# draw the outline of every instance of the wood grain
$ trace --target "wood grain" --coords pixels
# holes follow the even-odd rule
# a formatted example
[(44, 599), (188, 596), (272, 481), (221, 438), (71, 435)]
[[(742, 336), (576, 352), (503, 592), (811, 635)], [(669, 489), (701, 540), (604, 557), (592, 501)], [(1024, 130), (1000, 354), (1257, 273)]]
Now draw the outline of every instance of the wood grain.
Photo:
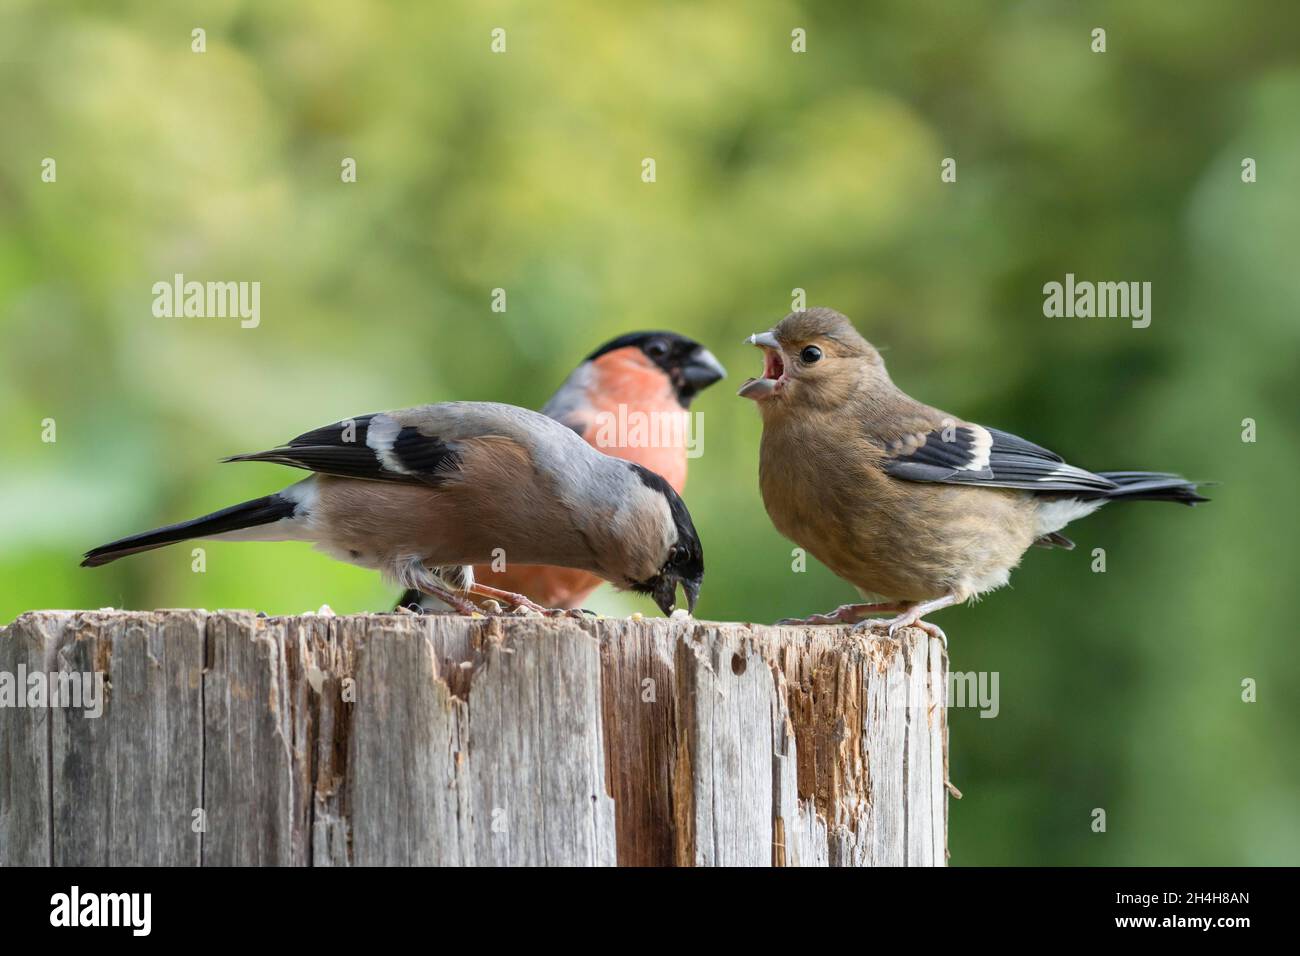
[(0, 630), (0, 674), (34, 671), (101, 674), (108, 690), (98, 719), (71, 707), (0, 707), (0, 865), (695, 865), (708, 866), (945, 865), (947, 812), (946, 656), (940, 643), (913, 629), (897, 640), (835, 628), (772, 627), (693, 621), (387, 615), (263, 618), (248, 612), (32, 612)]

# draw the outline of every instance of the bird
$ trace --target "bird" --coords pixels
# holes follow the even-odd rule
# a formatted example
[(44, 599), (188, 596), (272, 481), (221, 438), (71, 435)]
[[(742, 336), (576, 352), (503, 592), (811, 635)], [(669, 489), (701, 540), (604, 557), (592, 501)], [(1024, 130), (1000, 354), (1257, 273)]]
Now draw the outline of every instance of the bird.
[[(1111, 501), (1162, 500), (1194, 504), (1208, 500), (1197, 493), (1199, 484), (1174, 474), (1137, 471), (1094, 472), (1066, 463), (1060, 455), (1008, 432), (967, 421), (911, 398), (893, 383), (880, 354), (841, 313), (826, 307), (792, 312), (768, 330), (745, 339), (764, 351), (763, 376), (746, 380), (737, 394), (755, 402), (763, 424), (758, 479), (765, 508), (777, 530), (855, 587), (866, 603), (844, 605), (831, 612), (780, 623), (852, 624), (859, 630), (887, 625), (891, 637), (902, 627), (917, 626), (947, 643), (942, 630), (922, 616), (977, 597), (1004, 585), (1030, 546), (1073, 548), (1061, 529)], [(888, 622), (871, 615), (896, 614)]]
[[(687, 412), (698, 393), (726, 376), (725, 369), (711, 352), (689, 337), (667, 331), (636, 331), (618, 336), (595, 349), (570, 373), (540, 412), (562, 423), (604, 453), (640, 464), (663, 477), (680, 494), (684, 489), (687, 474), (688, 446)], [(522, 594), (548, 607), (578, 609), (603, 579), (582, 569), (508, 563), (502, 568), (487, 564), (474, 567), (475, 581)], [(398, 598), (397, 607), (418, 608), (431, 605), (418, 591), (411, 589)]]
[(553, 611), (522, 595), (475, 582), (471, 567), (503, 555), (509, 564), (541, 564), (580, 569), (627, 590), (649, 595), (666, 615), (674, 612), (679, 584), (692, 614), (704, 579), (703, 548), (686, 505), (664, 478), (639, 464), (603, 455), (563, 424), (537, 412), (499, 403), (449, 402), (359, 416), (318, 428), (270, 450), (233, 456), (223, 461), (267, 461), (314, 473), (280, 491), (194, 519), (123, 538), (87, 551), (81, 566), (92, 567), (184, 540), (307, 541), (338, 560), (380, 571), (391, 583), (432, 595), (463, 615), (477, 612), (472, 596), (546, 612)]

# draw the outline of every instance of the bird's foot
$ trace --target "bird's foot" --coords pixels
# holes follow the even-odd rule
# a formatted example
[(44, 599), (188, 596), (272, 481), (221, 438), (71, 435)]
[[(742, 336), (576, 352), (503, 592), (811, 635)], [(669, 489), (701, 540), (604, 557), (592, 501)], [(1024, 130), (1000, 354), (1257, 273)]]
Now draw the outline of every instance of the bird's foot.
[(905, 609), (906, 605), (895, 603), (877, 603), (873, 604), (845, 604), (826, 614), (815, 614), (805, 618), (784, 618), (775, 623), (781, 626), (805, 626), (851, 624), (856, 624), (873, 613), (895, 613)]
[(947, 647), (946, 635), (939, 627), (921, 619), (925, 614), (953, 605), (960, 600), (959, 595), (950, 592), (940, 598), (904, 605), (902, 614), (888, 621), (868, 620), (854, 627), (855, 631), (869, 629), (873, 627), (884, 627), (891, 639), (896, 637), (898, 631), (906, 627), (917, 627), (929, 635), (942, 641), (946, 651)]
[[(449, 590), (444, 590), (438, 593), (432, 593), (432, 596), (445, 604), (460, 615), (469, 616), (479, 615), (483, 613), (478, 606), (456, 593)], [(441, 613), (435, 609), (422, 608), (421, 613)]]
[(931, 637), (939, 639), (947, 650), (947, 638), (942, 629), (930, 622), (921, 619), (918, 609), (913, 608), (892, 619), (871, 619), (861, 622), (853, 628), (854, 633), (880, 629), (891, 639), (901, 639), (899, 633), (903, 628), (914, 627), (921, 630)]
[[(550, 608), (533, 601), (525, 595), (496, 588), (476, 582), (469, 593), (492, 599), (484, 602), (482, 610), (490, 615), (527, 613), (538, 614), (549, 617), (568, 617), (579, 619), (592, 612), (581, 609)], [(502, 609), (502, 603), (511, 608), (510, 613)]]
[(476, 582), (470, 589), (469, 593), (479, 596), (492, 599), (514, 609), (523, 608), (538, 614), (548, 614), (552, 609), (547, 608), (533, 601), (525, 595), (496, 588)]
[(942, 629), (930, 622), (922, 620), (917, 620), (912, 626), (919, 628), (933, 638), (938, 638), (946, 651), (948, 647), (946, 635)]

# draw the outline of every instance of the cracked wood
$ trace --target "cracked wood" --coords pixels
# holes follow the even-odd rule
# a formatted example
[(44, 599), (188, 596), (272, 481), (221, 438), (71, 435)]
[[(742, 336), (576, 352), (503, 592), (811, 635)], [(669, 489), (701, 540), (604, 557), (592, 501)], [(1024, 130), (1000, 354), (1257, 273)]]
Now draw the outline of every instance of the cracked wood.
[(837, 627), (797, 628), (666, 620), (565, 620), (388, 615), (261, 618), (247, 612), (47, 612), (28, 613), (0, 630), (0, 672), (101, 672), (107, 699), (97, 720), (73, 708), (0, 706), (0, 865), (855, 865), (945, 865), (947, 790), (946, 657), (941, 643), (914, 629), (898, 642)]

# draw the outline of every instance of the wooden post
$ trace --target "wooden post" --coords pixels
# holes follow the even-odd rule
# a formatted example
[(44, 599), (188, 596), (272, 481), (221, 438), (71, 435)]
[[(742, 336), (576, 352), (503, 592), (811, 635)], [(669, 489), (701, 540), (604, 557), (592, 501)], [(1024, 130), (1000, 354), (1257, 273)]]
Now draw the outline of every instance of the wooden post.
[[(0, 630), (0, 865), (471, 864), (536, 865), (943, 865), (946, 861), (947, 661), (941, 642), (910, 628), (899, 641), (832, 628), (788, 628), (671, 620), (589, 620), (390, 615), (259, 618), (249, 612), (31, 612)], [(88, 717), (91, 698), (71, 700), (72, 674), (85, 674), (83, 689), (103, 675), (102, 714)], [(48, 685), (48, 699), (32, 699), (34, 682)]]

